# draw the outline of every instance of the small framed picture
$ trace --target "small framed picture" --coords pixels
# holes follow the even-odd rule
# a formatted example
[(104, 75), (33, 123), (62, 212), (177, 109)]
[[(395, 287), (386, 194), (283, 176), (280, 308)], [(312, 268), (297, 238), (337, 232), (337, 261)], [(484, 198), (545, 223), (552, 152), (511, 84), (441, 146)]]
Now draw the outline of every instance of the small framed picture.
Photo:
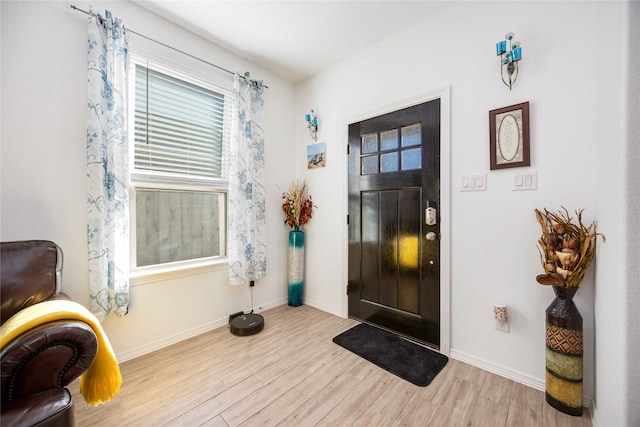
[(321, 168), (326, 166), (326, 143), (316, 143), (318, 144), (307, 145), (307, 161), (308, 169)]
[(530, 166), (529, 112), (529, 102), (518, 104), (489, 111), (490, 131), (490, 170), (497, 169)]

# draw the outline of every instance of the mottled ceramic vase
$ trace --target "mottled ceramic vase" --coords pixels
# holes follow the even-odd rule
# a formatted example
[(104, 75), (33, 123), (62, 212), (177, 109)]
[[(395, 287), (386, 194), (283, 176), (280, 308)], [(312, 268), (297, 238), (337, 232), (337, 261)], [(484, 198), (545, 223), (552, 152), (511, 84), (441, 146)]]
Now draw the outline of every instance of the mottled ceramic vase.
[(302, 306), (303, 301), (304, 279), (304, 232), (299, 230), (299, 227), (296, 226), (289, 234), (288, 267), (288, 305), (294, 307)]
[(546, 401), (552, 406), (562, 412), (570, 415), (581, 416), (583, 412), (583, 385), (582, 381), (583, 367), (583, 341), (582, 318), (573, 301), (573, 297), (578, 288), (570, 288), (553, 285), (556, 297), (546, 311)]

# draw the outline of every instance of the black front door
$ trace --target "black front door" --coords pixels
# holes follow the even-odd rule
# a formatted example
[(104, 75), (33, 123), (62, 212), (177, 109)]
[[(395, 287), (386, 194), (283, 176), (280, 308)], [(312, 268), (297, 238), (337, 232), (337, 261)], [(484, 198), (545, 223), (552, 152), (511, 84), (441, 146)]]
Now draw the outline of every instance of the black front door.
[(440, 296), (439, 221), (438, 208), (440, 201), (440, 99), (428, 102), (349, 125), (349, 255), (348, 309), (350, 317), (379, 326), (439, 348), (440, 342)]

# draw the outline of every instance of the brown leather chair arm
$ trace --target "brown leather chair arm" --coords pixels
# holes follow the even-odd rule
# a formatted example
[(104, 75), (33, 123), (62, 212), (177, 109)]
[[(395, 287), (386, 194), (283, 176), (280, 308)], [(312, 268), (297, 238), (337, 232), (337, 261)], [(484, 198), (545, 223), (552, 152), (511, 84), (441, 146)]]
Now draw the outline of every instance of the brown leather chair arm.
[(75, 425), (75, 414), (72, 407), (73, 403), (72, 397), (69, 391), (63, 388), (50, 390), (32, 395), (11, 403), (3, 404), (0, 420), (3, 427), (21, 427), (37, 425), (39, 427), (55, 427), (62, 426), (66, 427)]
[(1, 360), (1, 388), (3, 413), (5, 403), (16, 401), (26, 396), (52, 389), (62, 389), (86, 371), (92, 364), (97, 352), (97, 337), (91, 328), (83, 322), (75, 320), (60, 320), (47, 323), (31, 330), (20, 336), (4, 347), (0, 356)]

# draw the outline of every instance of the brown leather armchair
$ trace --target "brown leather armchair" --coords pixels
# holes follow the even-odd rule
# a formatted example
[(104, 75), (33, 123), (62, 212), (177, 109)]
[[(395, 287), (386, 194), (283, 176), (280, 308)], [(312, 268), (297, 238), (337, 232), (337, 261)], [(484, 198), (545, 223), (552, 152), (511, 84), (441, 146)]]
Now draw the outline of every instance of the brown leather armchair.
[[(14, 426), (68, 426), (76, 424), (72, 396), (66, 386), (83, 374), (92, 364), (97, 352), (97, 338), (92, 328), (82, 321), (74, 320), (59, 320), (45, 323), (22, 334), (8, 343), (3, 343), (1, 351), (1, 410), (0, 423), (3, 427)], [(0, 260), (1, 265), (0, 276), (1, 324), (24, 308), (52, 298), (67, 298), (59, 292), (62, 267), (62, 252), (55, 243), (47, 241), (0, 242), (1, 249)]]

